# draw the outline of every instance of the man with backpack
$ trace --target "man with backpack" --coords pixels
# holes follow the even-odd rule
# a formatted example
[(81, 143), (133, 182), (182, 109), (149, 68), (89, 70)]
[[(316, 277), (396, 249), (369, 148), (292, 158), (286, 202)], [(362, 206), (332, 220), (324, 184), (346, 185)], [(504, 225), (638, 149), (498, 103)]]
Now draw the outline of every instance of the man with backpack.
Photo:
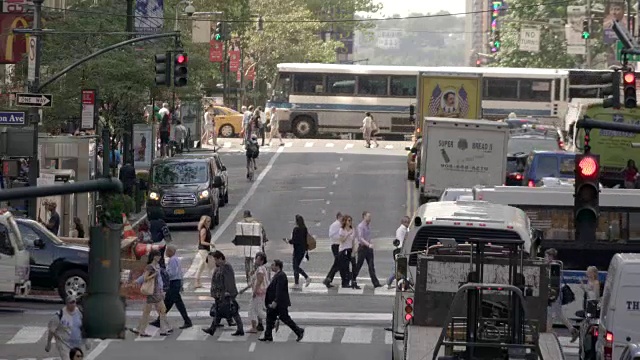
[(252, 134), (246, 146), (247, 171), (247, 175), (246, 176), (249, 180), (251, 166), (253, 166), (253, 170), (257, 170), (256, 160), (259, 155), (259, 148), (257, 136), (256, 134)]
[(55, 345), (62, 360), (69, 360), (70, 349), (74, 348), (89, 349), (89, 343), (83, 338), (82, 329), (83, 316), (82, 312), (77, 306), (75, 296), (68, 296), (65, 301), (65, 307), (58, 311), (51, 320), (48, 325), (48, 332), (45, 350), (47, 352), (51, 351), (52, 340), (55, 339)]

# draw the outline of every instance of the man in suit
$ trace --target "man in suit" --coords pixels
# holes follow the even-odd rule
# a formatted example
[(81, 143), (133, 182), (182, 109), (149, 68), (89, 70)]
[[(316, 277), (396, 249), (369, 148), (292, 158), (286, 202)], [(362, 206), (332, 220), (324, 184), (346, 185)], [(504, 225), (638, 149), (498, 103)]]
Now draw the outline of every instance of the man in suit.
[(265, 342), (273, 342), (272, 331), (278, 318), (289, 327), (296, 335), (296, 342), (301, 341), (304, 335), (304, 329), (300, 328), (296, 324), (291, 318), (288, 312), (288, 307), (291, 306), (288, 288), (288, 280), (286, 275), (283, 271), (283, 262), (280, 260), (274, 260), (270, 268), (274, 274), (266, 291), (265, 301), (265, 305), (267, 309), (266, 328), (264, 333), (264, 337), (258, 340)]

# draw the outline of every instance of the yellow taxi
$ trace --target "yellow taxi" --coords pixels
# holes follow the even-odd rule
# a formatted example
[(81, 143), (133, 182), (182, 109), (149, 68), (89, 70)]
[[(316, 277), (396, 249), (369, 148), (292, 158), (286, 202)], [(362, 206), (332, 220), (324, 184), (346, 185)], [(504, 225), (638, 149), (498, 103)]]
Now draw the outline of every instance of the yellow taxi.
[(214, 117), (218, 136), (225, 138), (235, 137), (239, 135), (242, 129), (243, 114), (229, 108), (220, 106), (213, 106)]

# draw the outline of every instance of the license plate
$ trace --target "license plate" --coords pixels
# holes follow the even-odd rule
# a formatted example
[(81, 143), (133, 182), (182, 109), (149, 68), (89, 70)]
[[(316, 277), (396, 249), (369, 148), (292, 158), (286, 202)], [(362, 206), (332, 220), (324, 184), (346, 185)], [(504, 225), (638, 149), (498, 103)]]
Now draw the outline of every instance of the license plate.
[(175, 211), (174, 209), (174, 214), (177, 215), (181, 215), (185, 214), (185, 210), (183, 209), (176, 209)]

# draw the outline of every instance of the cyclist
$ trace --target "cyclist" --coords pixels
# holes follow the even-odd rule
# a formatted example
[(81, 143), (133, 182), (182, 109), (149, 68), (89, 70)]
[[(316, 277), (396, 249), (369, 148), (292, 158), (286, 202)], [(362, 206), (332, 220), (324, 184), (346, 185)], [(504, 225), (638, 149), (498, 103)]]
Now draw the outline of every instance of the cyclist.
[(247, 171), (247, 176), (248, 180), (250, 177), (251, 168), (253, 165), (253, 171), (257, 170), (256, 160), (259, 155), (259, 148), (257, 136), (256, 134), (252, 134), (250, 138), (245, 147), (246, 151), (246, 157), (247, 165), (246, 163)]
[[(245, 210), (243, 215), (243, 219), (238, 223), (242, 229), (242, 223), (255, 223), (260, 224), (261, 237), (261, 241), (259, 246), (244, 246), (245, 268), (246, 273), (248, 278), (250, 275), (254, 270), (253, 261), (256, 254), (260, 252), (265, 253), (264, 245), (268, 240), (266, 236), (266, 232), (258, 220), (254, 218), (249, 210)], [(242, 236), (245, 234), (236, 234), (236, 236)]]

